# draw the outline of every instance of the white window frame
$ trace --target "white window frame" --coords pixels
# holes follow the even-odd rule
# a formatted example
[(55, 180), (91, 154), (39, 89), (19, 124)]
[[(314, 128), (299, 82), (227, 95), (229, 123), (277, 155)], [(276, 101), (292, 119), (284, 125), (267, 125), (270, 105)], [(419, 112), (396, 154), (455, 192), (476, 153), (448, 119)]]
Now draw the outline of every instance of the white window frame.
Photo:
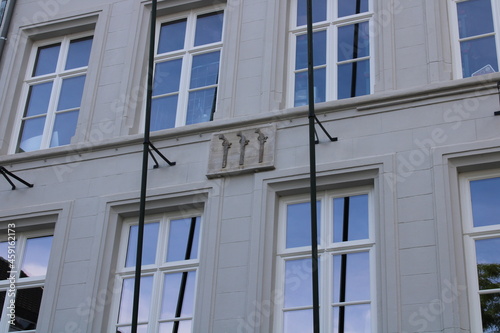
[[(195, 311), (196, 305), (196, 297), (198, 286), (200, 260), (199, 260), (202, 241), (203, 228), (203, 215), (200, 211), (194, 210), (186, 210), (176, 214), (168, 213), (149, 216), (145, 217), (145, 224), (159, 222), (158, 242), (154, 264), (147, 265), (143, 265), (141, 271), (141, 277), (146, 276), (153, 276), (153, 289), (151, 298), (150, 311), (148, 319), (148, 332), (157, 332), (160, 319), (161, 303), (164, 275), (168, 273), (173, 273), (191, 271), (196, 271), (196, 281), (194, 290), (193, 313), (191, 319), (193, 328), (196, 315)], [(192, 259), (173, 262), (166, 262), (166, 258), (168, 242), (168, 227), (171, 220), (184, 219), (194, 217), (199, 217), (200, 221), (199, 238), (197, 259)], [(108, 332), (115, 332), (117, 328), (117, 324), (121, 299), (123, 281), (127, 278), (134, 278), (135, 274), (135, 265), (130, 267), (125, 267), (130, 227), (138, 224), (137, 218), (127, 218), (123, 223), (121, 233), (114, 282), (115, 285), (114, 290), (118, 290), (113, 294), (113, 301), (111, 309), (111, 319), (108, 324)], [(186, 319), (186, 317), (181, 317), (178, 319)]]
[[(53, 85), (45, 121), (41, 144), (38, 150), (47, 149), (49, 148), (56, 117), (59, 112), (56, 111), (59, 98), (62, 86), (63, 79), (84, 75), (87, 76), (88, 70), (88, 66), (81, 67), (68, 70), (63, 69), (67, 58), (70, 42), (74, 40), (94, 36), (94, 31), (89, 31), (81, 33), (74, 34), (35, 42), (32, 46), (27, 68), (24, 79), (19, 108), (17, 112), (16, 124), (9, 149), (10, 153), (17, 153), (17, 149), (22, 135), (21, 130), (23, 119), (32, 117), (24, 117), (24, 113), (27, 106), (29, 94), (30, 86), (41, 83), (53, 81)], [(55, 73), (46, 74), (35, 77), (32, 76), (39, 48), (51, 45), (59, 42), (61, 45)], [(78, 108), (62, 111), (67, 112), (75, 110), (79, 110), (79, 117), (84, 101), (82, 98), (82, 102)], [(84, 85), (87, 86), (87, 79)]]
[[(321, 208), (317, 215), (322, 217), (317, 231), (321, 231), (321, 239), (318, 245), (318, 257), (320, 268), (319, 280), (320, 296), (320, 316), (321, 320), (320, 327), (321, 331), (330, 332), (333, 324), (332, 313), (332, 298), (333, 262), (332, 257), (336, 254), (345, 254), (361, 252), (369, 252), (370, 270), (370, 294), (371, 328), (372, 332), (377, 332), (377, 325), (376, 262), (376, 252), (374, 210), (374, 191), (372, 186), (363, 186), (344, 190), (321, 191), (317, 195), (317, 200), (321, 202)], [(278, 232), (276, 263), (276, 287), (278, 295), (275, 305), (274, 327), (273, 332), (283, 332), (283, 310), (285, 275), (285, 261), (293, 259), (303, 259), (311, 257), (311, 247), (309, 246), (286, 249), (286, 227), (287, 205), (309, 202), (311, 198), (307, 195), (293, 195), (281, 199), (279, 203)], [(333, 199), (368, 194), (368, 220), (369, 235), (368, 239), (334, 243), (331, 238), (333, 225), (333, 206)], [(366, 302), (345, 302), (344, 305), (367, 304)]]
[[(20, 278), (21, 266), (25, 252), (27, 239), (49, 236), (53, 236), (54, 232), (50, 229), (41, 230), (26, 232), (16, 232), (13, 237), (14, 237), (16, 242), (15, 249), (15, 253), (16, 281), (15, 286), (16, 296), (19, 289), (23, 289), (39, 287), (44, 287), (46, 279), (46, 275), (42, 276), (28, 277)], [(9, 295), (10, 291), (10, 285), (8, 280), (0, 280), (0, 291), (6, 291), (5, 302), (4, 304), (0, 304), (1, 308), (0, 332), (9, 332), (9, 322), (10, 318), (7, 316), (8, 312), (6, 305), (11, 299), (15, 299), (15, 295), (13, 296)], [(5, 241), (9, 242), (13, 239), (7, 235), (3, 235), (0, 238), (1, 243)], [(38, 330), (26, 330), (21, 332), (35, 332)], [(46, 297), (44, 292), (43, 298)], [(15, 227), (13, 229), (15, 232)]]
[[(220, 76), (226, 21), (226, 15), (225, 6), (221, 5), (217, 5), (206, 8), (194, 9), (189, 11), (167, 16), (159, 17), (156, 23), (156, 29), (154, 59), (154, 66), (156, 69), (156, 63), (176, 59), (182, 59), (181, 75), (180, 80), (175, 124), (174, 128), (185, 126), (186, 122), (189, 92), (197, 90), (200, 88), (190, 89), (189, 87), (192, 65), (193, 56), (216, 51), (220, 51), (219, 74), (219, 78), (217, 84), (210, 86), (205, 86), (202, 88), (212, 87), (216, 87), (216, 108), (219, 97)], [(194, 47), (196, 20), (199, 15), (214, 13), (220, 11), (224, 12), (224, 18), (222, 28), (221, 41)], [(176, 21), (182, 19), (186, 19), (185, 45), (183, 49), (169, 52), (158, 55), (158, 50), (161, 27), (163, 24)], [(145, 121), (145, 111), (142, 121), (143, 125)], [(175, 95), (175, 93), (164, 94), (167, 95)], [(143, 109), (145, 110), (145, 102)]]
[(462, 174), (459, 179), (463, 230), (466, 269), (468, 285), (469, 309), (471, 328), (471, 332), (483, 332), (482, 322), (482, 318), (480, 300), (480, 294), (477, 270), (476, 253), (475, 241), (479, 240), (495, 238), (500, 238), (500, 224), (487, 226), (477, 227), (473, 227), (473, 220), (471, 200), (470, 185), (470, 181), (500, 177), (500, 170), (487, 172), (483, 171), (470, 172)]
[[(461, 56), (459, 32), (458, 24), (457, 3), (469, 1), (470, 0), (448, 0), (449, 4), (448, 9), (449, 9), (450, 25), (450, 32), (452, 44), (452, 60), (453, 74), (455, 79), (462, 79), (463, 77), (462, 61)], [(500, 70), (500, 3), (495, 0), (491, 0), (492, 12), (494, 28), (494, 33), (466, 38), (463, 40), (470, 40), (489, 35), (494, 35), (496, 43), (497, 57), (498, 65)]]
[[(338, 65), (355, 62), (368, 59), (370, 63), (370, 89), (369, 94), (372, 94), (374, 90), (374, 35), (373, 30), (374, 24), (373, 19), (374, 15), (373, 4), (373, 0), (368, 0), (368, 11), (363, 13), (338, 18), (338, 5), (337, 0), (327, 0), (327, 10), (326, 21), (313, 23), (313, 32), (322, 30), (326, 30), (327, 37), (326, 46), (326, 79), (325, 86), (326, 90), (324, 102), (330, 101), (338, 99), (338, 90), (337, 86), (338, 76)], [(369, 39), (370, 43), (369, 52), (369, 56), (338, 62), (338, 49), (337, 45), (338, 37), (338, 28), (340, 27), (368, 21), (370, 34)], [(306, 34), (307, 30), (307, 25), (296, 27), (297, 17), (297, 4), (298, 0), (291, 0), (290, 5), (289, 38), (289, 56), (288, 69), (289, 77), (287, 89), (288, 93), (287, 104), (290, 107), (294, 107), (295, 95), (295, 80), (296, 40), (296, 36)]]

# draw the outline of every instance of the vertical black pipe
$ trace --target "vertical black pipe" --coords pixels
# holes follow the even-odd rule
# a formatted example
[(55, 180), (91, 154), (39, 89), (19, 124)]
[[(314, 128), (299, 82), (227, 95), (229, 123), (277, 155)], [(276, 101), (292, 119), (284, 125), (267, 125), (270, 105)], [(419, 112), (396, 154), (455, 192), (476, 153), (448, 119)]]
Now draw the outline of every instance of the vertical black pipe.
[[(351, 97), (355, 97), (356, 95), (357, 72), (358, 62), (354, 61), (352, 64), (351, 90)], [(355, 23), (357, 24), (354, 24), (354, 30), (353, 51), (353, 59), (356, 59), (358, 56), (359, 34), (359, 23)], [(356, 14), (359, 14), (361, 10), (361, 0), (357, 0), (356, 3)]]
[[(175, 314), (175, 318), (179, 318), (181, 316), (182, 308), (184, 300), (185, 292), (187, 283), (188, 273), (186, 270), (182, 274), (177, 303), (176, 308)], [(191, 257), (193, 243), (196, 226), (196, 217), (192, 217), (190, 227), (186, 249), (185, 256), (185, 260), (189, 260)], [(179, 321), (174, 321), (173, 330), (172, 328), (172, 333), (178, 333), (179, 325)]]
[[(347, 271), (346, 273), (347, 265), (347, 254), (342, 254), (341, 257), (340, 280), (339, 303), (345, 302), (346, 294), (346, 279)], [(349, 214), (350, 200), (349, 196), (344, 198), (343, 217), (343, 228), (342, 241), (344, 242), (348, 241), (349, 219)], [(345, 323), (345, 307), (340, 305), (339, 310), (338, 333), (344, 333)]]
[(153, 81), (154, 57), (157, 0), (152, 0), (150, 28), (149, 55), (146, 108), (143, 149), (142, 172), (140, 200), (139, 218), (136, 261), (134, 287), (134, 292), (132, 318), (131, 333), (137, 333), (137, 329), (139, 309), (140, 285), (143, 245), (145, 210), (146, 202), (147, 182), (148, 162), (150, 139), (151, 104)]
[(308, 116), (309, 122), (309, 141), (310, 163), (310, 197), (311, 217), (310, 221), (311, 227), (312, 269), (312, 278), (313, 322), (313, 333), (320, 333), (319, 298), (318, 256), (317, 227), (317, 213), (316, 178), (316, 167), (315, 144), (315, 125), (314, 94), (314, 78), (313, 73), (314, 69), (313, 58), (313, 42), (312, 19), (312, 0), (307, 0), (307, 28), (308, 62), (308, 96), (309, 112)]

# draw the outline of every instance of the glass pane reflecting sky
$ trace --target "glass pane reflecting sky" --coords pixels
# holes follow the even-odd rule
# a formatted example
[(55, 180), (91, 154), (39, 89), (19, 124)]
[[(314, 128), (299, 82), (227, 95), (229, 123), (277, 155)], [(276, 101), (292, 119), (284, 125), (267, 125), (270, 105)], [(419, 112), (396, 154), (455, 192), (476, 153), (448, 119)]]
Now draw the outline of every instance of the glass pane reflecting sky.
[[(123, 280), (118, 322), (118, 324), (126, 324), (132, 322), (133, 299), (134, 291), (134, 278), (127, 278)], [(140, 285), (139, 306), (138, 322), (143, 322), (148, 321), (149, 311), (151, 304), (153, 276), (141, 277)]]
[(29, 277), (38, 276), (42, 276), (46, 275), (49, 260), (52, 241), (53, 237), (51, 236), (45, 236), (47, 237), (28, 238), (26, 242), (24, 256), (21, 268), (21, 278), (24, 275)]
[(369, 11), (368, 10), (368, 0), (338, 0), (338, 16), (340, 17), (352, 15), (361, 13)]
[(76, 68), (87, 66), (89, 61), (90, 53), (93, 39), (91, 36), (86, 38), (71, 41), (68, 52), (68, 55), (65, 68), (66, 70)]
[(160, 38), (158, 48), (158, 52), (159, 54), (177, 50), (180, 50), (184, 48), (185, 35), (186, 27), (186, 19), (176, 21), (167, 23), (166, 23), (161, 26), (160, 34)]
[[(368, 206), (368, 194), (360, 195), (348, 197), (348, 220), (347, 241), (366, 239), (369, 239)], [(333, 235), (333, 242), (343, 242), (344, 216), (344, 208), (346, 204), (346, 198), (335, 198), (333, 201), (334, 226)]]
[(289, 333), (313, 333), (313, 309), (309, 310), (286, 311), (284, 314), (284, 332)]
[[(167, 262), (191, 259), (196, 259), (198, 252), (199, 233), (200, 225), (200, 218), (198, 217), (194, 219), (194, 231), (191, 249), (187, 248), (188, 244), (189, 236), (192, 225), (192, 220), (191, 218), (176, 220), (172, 220), (170, 223), (167, 257)], [(187, 250), (189, 250), (190, 254), (189, 258), (186, 258)]]
[[(341, 290), (340, 283), (342, 278), (345, 278), (345, 301), (359, 301), (370, 300), (370, 277), (369, 252), (360, 252), (341, 255), (337, 255), (333, 256), (334, 265), (333, 270), (333, 302), (336, 303), (340, 302)], [(346, 270), (344, 273), (341, 269), (342, 256), (345, 256), (346, 264)]]
[[(179, 325), (178, 328), (177, 333), (192, 333), (191, 329), (192, 321), (190, 320), (181, 320), (183, 321), (178, 321)], [(159, 326), (159, 333), (170, 333), (174, 332), (174, 322), (164, 322), (166, 323), (161, 323)]]
[[(147, 265), (155, 263), (156, 256), (157, 242), (158, 237), (159, 223), (148, 223), (144, 225), (144, 237), (142, 259), (142, 265)], [(138, 226), (134, 225), (130, 227), (129, 240), (127, 250), (127, 254), (125, 267), (131, 267), (135, 266), (136, 260), (137, 248), (137, 244)]]
[(37, 76), (51, 73), (55, 72), (58, 59), (59, 56), (60, 44), (49, 45), (51, 46), (40, 47), (38, 50), (36, 61), (35, 63), (33, 76)]
[(486, 289), (493, 289), (500, 288), (500, 238), (488, 239), (476, 240), (476, 257), (478, 268), (479, 287), (481, 290)]
[(494, 29), (491, 4), (491, 0), (470, 0), (457, 3), (457, 9), (459, 28), (459, 32), (460, 38), (475, 36), (495, 31)]
[(474, 227), (478, 227), (491, 225), (500, 224), (500, 177), (493, 178), (471, 181), (470, 184), (471, 199), (472, 203), (473, 223)]
[[(327, 6), (327, 0), (312, 0), (312, 10), (313, 8), (312, 17), (313, 23), (324, 21), (326, 20)], [(307, 0), (297, 0), (297, 26), (307, 25)]]
[[(311, 230), (310, 222), (311, 218), (310, 211), (310, 203), (306, 202), (306, 203), (291, 204), (287, 206), (286, 242), (286, 248), (298, 247), (311, 245)], [(319, 222), (321, 218), (320, 210), (321, 204), (319, 200), (317, 203), (317, 214), (318, 236), (318, 242), (319, 244), (320, 237)]]
[[(196, 271), (190, 271), (188, 272), (184, 272), (165, 274), (160, 319), (170, 319), (175, 317), (177, 306), (179, 306), (181, 310), (181, 317), (192, 316), (194, 305), (194, 297), (196, 278)], [(185, 280), (185, 287), (184, 294), (181, 293), (181, 283), (184, 277)]]
[(353, 305), (344, 307), (345, 311), (344, 318), (344, 325), (343, 330), (339, 330), (339, 307), (333, 307), (333, 332), (336, 333), (340, 332), (349, 333), (371, 333), (371, 313), (369, 304), (361, 304), (359, 305)]
[(222, 37), (223, 18), (224, 16), (223, 11), (214, 13), (199, 15), (197, 19), (196, 25), (195, 40), (194, 45), (197, 46), (221, 41)]
[(312, 260), (308, 258), (308, 259), (289, 260), (285, 262), (285, 281), (284, 304), (286, 308), (302, 306), (308, 306), (312, 305), (312, 270), (311, 266)]

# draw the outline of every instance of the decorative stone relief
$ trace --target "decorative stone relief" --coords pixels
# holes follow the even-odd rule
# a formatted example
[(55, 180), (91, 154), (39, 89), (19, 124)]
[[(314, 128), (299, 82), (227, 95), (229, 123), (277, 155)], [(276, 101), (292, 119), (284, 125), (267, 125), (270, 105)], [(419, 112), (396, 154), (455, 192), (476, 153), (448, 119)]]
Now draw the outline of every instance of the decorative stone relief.
[(275, 139), (276, 128), (272, 125), (267, 125), (239, 130), (222, 132), (218, 134), (214, 134), (211, 139), (209, 161), (207, 176), (209, 178), (213, 178), (252, 172), (256, 172), (274, 169)]

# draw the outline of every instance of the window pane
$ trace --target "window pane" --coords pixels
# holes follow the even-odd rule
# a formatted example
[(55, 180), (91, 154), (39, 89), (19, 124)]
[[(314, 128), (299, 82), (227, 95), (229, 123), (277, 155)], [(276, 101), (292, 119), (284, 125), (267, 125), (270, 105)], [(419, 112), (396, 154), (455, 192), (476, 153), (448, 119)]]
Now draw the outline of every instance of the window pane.
[(37, 76), (51, 73), (55, 72), (59, 55), (60, 48), (60, 44), (56, 44), (52, 45), (38, 48), (36, 60), (35, 62), (33, 76)]
[(479, 289), (484, 290), (500, 288), (500, 238), (494, 238), (490, 239), (476, 240), (476, 254), (479, 285)]
[(313, 333), (313, 309), (310, 310), (286, 311), (284, 314), (284, 333)]
[(312, 260), (308, 257), (307, 259), (289, 260), (285, 262), (285, 282), (284, 303), (284, 307), (286, 308), (302, 306), (312, 306)]
[[(367, 333), (371, 333), (371, 313), (369, 304), (362, 304), (358, 305), (353, 305), (342, 307), (333, 307), (333, 333), (346, 332)], [(342, 308), (344, 309), (343, 318), (343, 326), (339, 320), (339, 316)]]
[(69, 78), (63, 80), (57, 109), (58, 111), (81, 107), (81, 102), (86, 75), (80, 76)]
[(178, 321), (176, 322), (178, 326), (177, 330), (174, 330), (174, 322), (169, 322), (161, 323), (159, 327), (159, 333), (170, 333), (174, 332), (181, 333), (191, 333), (192, 331), (191, 332), (192, 321), (190, 320), (181, 320), (183, 321)]
[(369, 56), (369, 26), (368, 22), (363, 22), (350, 25), (344, 26), (338, 28), (338, 61), (342, 61), (364, 57)]
[(196, 24), (195, 41), (194, 46), (197, 46), (216, 42), (221, 41), (222, 37), (223, 16), (223, 12), (212, 13), (203, 15), (199, 15)]
[(163, 289), (161, 313), (160, 319), (169, 319), (181, 317), (192, 316), (194, 305), (194, 298), (196, 279), (196, 271), (190, 271), (188, 272), (184, 272), (165, 274)]
[[(310, 203), (306, 202), (306, 203), (291, 204), (287, 206), (286, 240), (286, 248), (309, 246), (311, 245), (311, 227), (310, 223), (311, 219), (311, 210)], [(317, 200), (317, 215), (318, 245), (320, 242), (321, 234), (320, 230), (321, 210), (321, 202)]]
[[(159, 223), (148, 223), (144, 225), (144, 237), (142, 259), (142, 265), (149, 265), (155, 263), (157, 243), (159, 227)], [(133, 224), (130, 228), (128, 244), (127, 249), (127, 254), (125, 267), (134, 267), (136, 263), (137, 248), (138, 226)]]
[(24, 255), (22, 263), (20, 277), (26, 277), (45, 276), (47, 271), (48, 263), (50, 255), (51, 246), (53, 237), (51, 236), (45, 236), (47, 237), (28, 238), (26, 242)]
[[(312, 0), (312, 19), (313, 23), (324, 21), (326, 20), (327, 6), (327, 0)], [(297, 0), (297, 26), (307, 25), (307, 0)]]
[(500, 177), (493, 178), (471, 181), (470, 184), (470, 189), (472, 206), (473, 222), (474, 227), (479, 227), (500, 224)]
[(174, 95), (172, 96), (157, 98), (152, 100), (151, 121), (151, 131), (155, 131), (163, 129), (171, 128), (175, 127), (177, 105), (178, 95)]
[(338, 99), (350, 98), (351, 97), (366, 95), (370, 93), (370, 67), (369, 60), (364, 60), (351, 63), (339, 65), (338, 68)]
[(53, 82), (46, 82), (40, 84), (34, 85), (29, 87), (28, 101), (24, 116), (27, 117), (43, 114), (46, 114), (47, 112), (52, 90)]
[(356, 14), (363, 13), (368, 11), (368, 0), (339, 0), (338, 5), (338, 17), (342, 17)]
[(88, 65), (90, 54), (93, 39), (92, 37), (83, 38), (71, 41), (69, 46), (68, 55), (65, 68), (67, 70), (75, 68), (84, 67)]
[[(6, 280), (10, 276), (9, 272), (11, 271), (11, 267), (10, 266), (11, 262), (8, 261), (8, 250), (9, 246), (8, 242), (0, 242), (0, 280)], [(12, 248), (15, 250), (15, 247)], [(1, 306), (2, 302), (0, 302)]]
[[(119, 327), (116, 329), (116, 333), (131, 333), (132, 331), (131, 326), (122, 326), (124, 327)], [(148, 325), (138, 325), (137, 328), (137, 333), (147, 333), (147, 331)]]
[[(337, 255), (332, 256), (334, 265), (333, 270), (333, 303), (356, 301), (370, 300), (370, 275), (369, 252), (360, 252), (358, 253), (353, 253)], [(342, 287), (344, 283), (346, 287)]]
[(498, 71), (498, 65), (495, 40), (494, 36), (481, 38), (467, 41), (460, 43), (462, 63), (463, 77), (478, 76), (476, 75), (486, 74)]
[(71, 143), (71, 140), (75, 134), (78, 119), (79, 111), (71, 111), (57, 114), (55, 122), (51, 139), (50, 147), (54, 147), (63, 145), (67, 145)]
[[(134, 286), (135, 278), (125, 278), (123, 281), (118, 320), (118, 324), (127, 324), (132, 322), (132, 321)], [(141, 278), (139, 300), (139, 305), (138, 322), (147, 322), (151, 303), (153, 279), (153, 276), (145, 276)]]
[(500, 324), (500, 293), (494, 293), (481, 295), (480, 296), (481, 312), (483, 332), (486, 333), (495, 333), (499, 332)]
[(192, 89), (205, 86), (217, 84), (219, 71), (219, 67), (220, 51), (215, 52), (207, 53), (199, 55), (193, 57), (193, 61), (191, 75), (190, 88)]
[[(0, 291), (0, 306), (1, 306), (3, 310), (5, 305), (6, 306), (8, 304), (4, 305), (6, 295), (6, 291)], [(0, 319), (1, 319), (3, 311), (0, 311)]]
[(198, 254), (199, 231), (200, 227), (200, 217), (190, 218), (175, 220), (171, 220), (170, 225), (167, 255), (167, 262), (192, 259), (196, 259)]
[(494, 31), (493, 19), (492, 15), (491, 0), (470, 0), (457, 3), (457, 8), (459, 31), (460, 38), (470, 37), (492, 32)]
[(184, 48), (184, 44), (186, 28), (186, 19), (176, 21), (167, 23), (166, 23), (161, 26), (160, 33), (158, 49), (158, 54), (164, 53), (172, 51), (179, 50)]
[(32, 151), (40, 149), (42, 138), (43, 131), (45, 123), (45, 117), (39, 117), (37, 118), (29, 119), (23, 121), (21, 129), (21, 136), (17, 152), (25, 152)]
[[(296, 73), (295, 78), (295, 93), (294, 106), (298, 106), (307, 105), (309, 100), (308, 95), (308, 75), (307, 71), (304, 72)], [(326, 68), (320, 68), (314, 70), (314, 93), (315, 103), (322, 102), (326, 101)]]
[[(313, 65), (318, 66), (326, 64), (326, 31), (319, 31), (313, 33), (313, 46), (314, 48), (313, 53)], [(299, 35), (296, 39), (296, 57), (295, 70), (306, 69), (308, 66), (307, 41), (307, 35)]]
[[(334, 226), (333, 235), (333, 241), (337, 242), (359, 240), (369, 238), (368, 207), (368, 195), (358, 195), (356, 196), (341, 198), (335, 198), (333, 201), (333, 215), (334, 213), (333, 222)], [(349, 210), (347, 216), (345, 214), (345, 209)], [(344, 224), (346, 224), (347, 230), (344, 230)]]
[(11, 324), (9, 328), (9, 332), (17, 331), (32, 330), (36, 329), (40, 308), (43, 292), (43, 287), (34, 287), (36, 288), (18, 289), (16, 292), (15, 304), (16, 308), (14, 325)]
[(211, 121), (215, 111), (216, 103), (216, 96), (217, 90), (215, 87), (206, 89), (195, 91), (189, 93), (188, 107), (187, 112), (186, 125), (199, 123)]
[(168, 61), (159, 63), (156, 64), (154, 77), (153, 96), (157, 96), (160, 95), (179, 91), (180, 80), (182, 63), (182, 59), (176, 59)]

